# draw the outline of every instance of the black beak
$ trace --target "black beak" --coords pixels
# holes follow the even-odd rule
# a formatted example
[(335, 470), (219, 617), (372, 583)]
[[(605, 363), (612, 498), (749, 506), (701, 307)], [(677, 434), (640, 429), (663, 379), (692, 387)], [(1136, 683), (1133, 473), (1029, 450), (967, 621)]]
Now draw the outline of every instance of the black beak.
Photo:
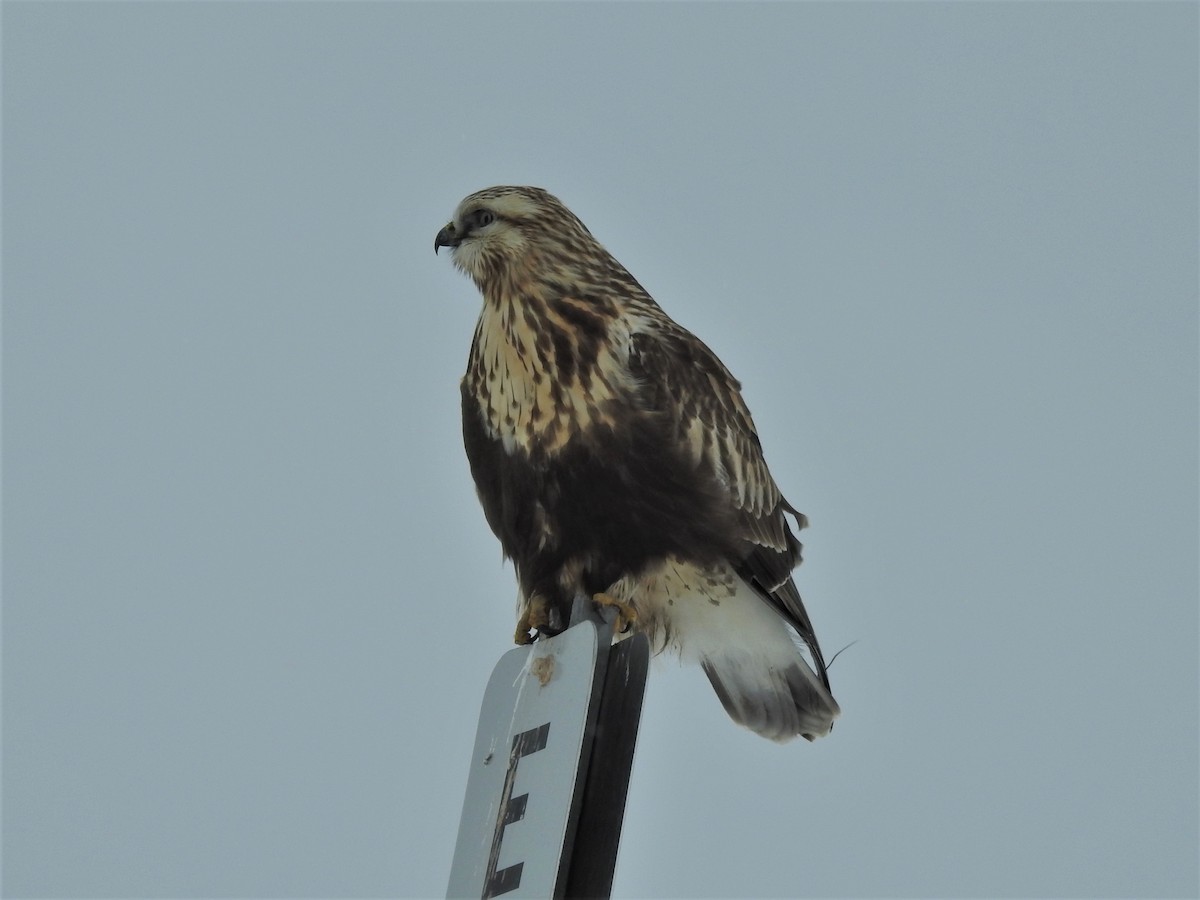
[(461, 242), (461, 237), (457, 232), (454, 224), (452, 221), (439, 231), (435, 239), (435, 255), (442, 246), (457, 247)]

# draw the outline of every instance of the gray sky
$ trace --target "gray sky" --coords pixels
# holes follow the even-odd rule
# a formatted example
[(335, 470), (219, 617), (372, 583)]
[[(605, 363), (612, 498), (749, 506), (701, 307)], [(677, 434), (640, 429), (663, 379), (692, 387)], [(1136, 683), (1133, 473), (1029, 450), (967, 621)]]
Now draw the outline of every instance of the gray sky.
[(1186, 3), (548, 5), (19, 3), (3, 3), (3, 802), (4, 893), (11, 896), (435, 896), (444, 892), (483, 686), (513, 633), (515, 583), (477, 506), (461, 446), (457, 386), (480, 302), (471, 284), (431, 251), (433, 238), (464, 194), (495, 183), (534, 183), (557, 193), (676, 318), (702, 336), (741, 378), (778, 483), (812, 522), (798, 579), (825, 648), (856, 642), (830, 672), (844, 716), (828, 740), (778, 747), (730, 724), (701, 672), (660, 661), (649, 687), (614, 892), (619, 898), (751, 896), (1196, 896), (1198, 885), (1197, 494), (1197, 4)]

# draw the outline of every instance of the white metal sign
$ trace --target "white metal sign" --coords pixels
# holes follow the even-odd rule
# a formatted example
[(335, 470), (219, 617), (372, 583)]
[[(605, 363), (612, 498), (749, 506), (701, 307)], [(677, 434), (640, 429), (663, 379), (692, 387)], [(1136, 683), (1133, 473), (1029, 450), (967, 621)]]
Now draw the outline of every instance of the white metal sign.
[[(586, 619), (556, 636), (506, 653), (496, 665), (485, 691), (447, 894), (451, 898), (551, 898), (562, 894), (574, 831), (579, 811), (580, 782), (588, 760), (580, 758), (589, 748), (601, 686), (597, 673), (600, 632), (595, 622)], [(604, 651), (608, 653), (608, 633), (604, 634)]]

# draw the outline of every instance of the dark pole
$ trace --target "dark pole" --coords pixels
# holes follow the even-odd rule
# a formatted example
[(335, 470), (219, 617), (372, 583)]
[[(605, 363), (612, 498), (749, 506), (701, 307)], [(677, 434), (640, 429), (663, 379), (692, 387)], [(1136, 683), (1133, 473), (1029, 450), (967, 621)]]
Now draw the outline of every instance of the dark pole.
[(610, 647), (606, 672), (565, 891), (565, 897), (574, 900), (610, 897), (615, 869), (648, 669), (649, 648), (646, 636), (638, 634)]

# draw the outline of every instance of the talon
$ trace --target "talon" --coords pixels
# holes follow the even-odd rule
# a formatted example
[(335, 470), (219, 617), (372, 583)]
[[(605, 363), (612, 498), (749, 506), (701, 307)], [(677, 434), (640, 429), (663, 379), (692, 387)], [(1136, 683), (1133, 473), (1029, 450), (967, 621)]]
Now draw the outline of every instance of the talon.
[(537, 636), (536, 632), (549, 623), (549, 611), (547, 602), (540, 594), (536, 594), (524, 604), (514, 636), (515, 644), (524, 645), (532, 644)]
[(614, 633), (625, 634), (636, 622), (638, 617), (635, 607), (608, 594), (602, 592), (593, 595), (593, 602), (599, 607), (616, 607), (617, 615), (613, 625)]

